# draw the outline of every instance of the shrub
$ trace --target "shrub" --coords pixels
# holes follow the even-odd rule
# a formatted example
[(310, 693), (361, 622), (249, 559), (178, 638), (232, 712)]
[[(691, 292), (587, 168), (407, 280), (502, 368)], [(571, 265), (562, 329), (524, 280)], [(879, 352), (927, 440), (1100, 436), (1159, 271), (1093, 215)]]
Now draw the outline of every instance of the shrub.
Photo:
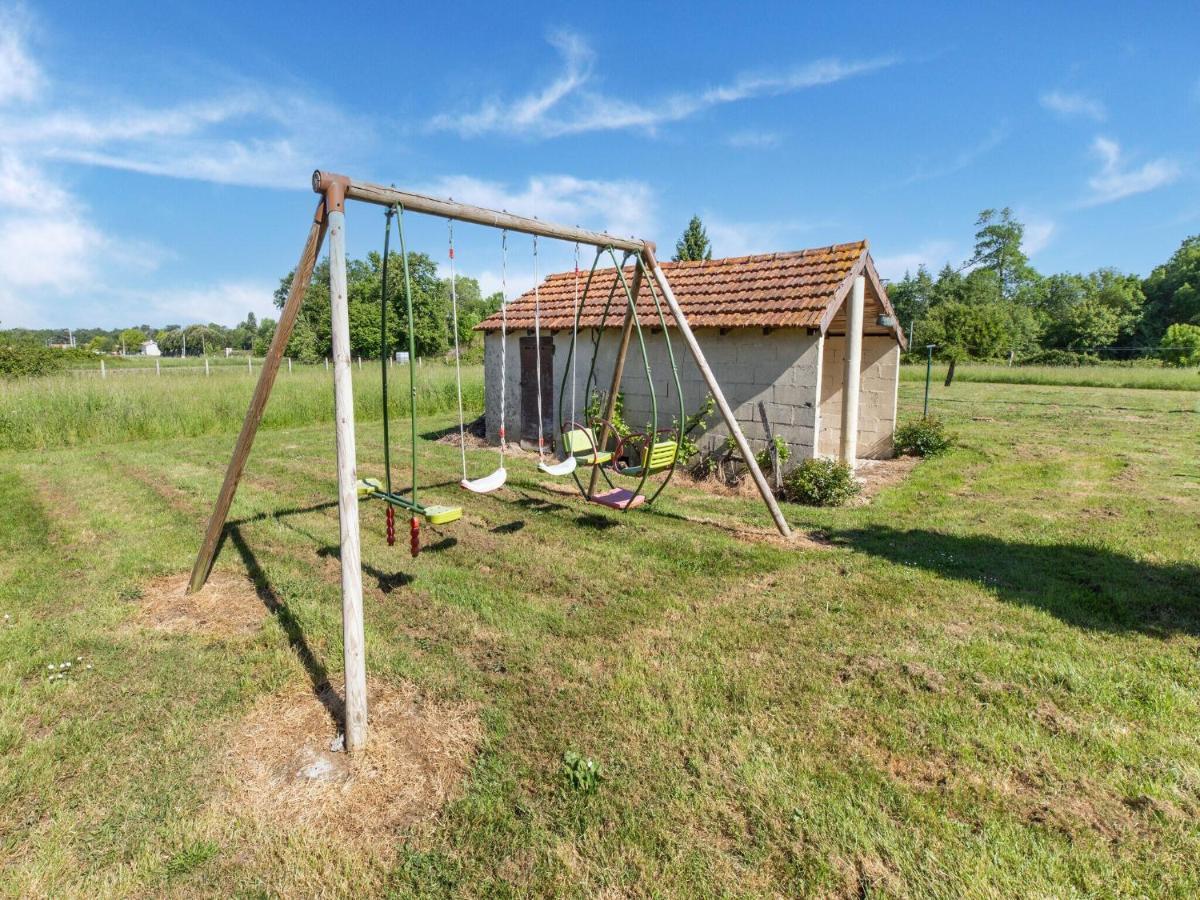
[(860, 486), (854, 479), (850, 467), (845, 463), (829, 459), (806, 459), (784, 477), (784, 497), (790, 501), (812, 506), (841, 506), (859, 492)]
[(1200, 326), (1184, 323), (1175, 323), (1168, 327), (1161, 341), (1164, 353), (1164, 363), (1176, 367), (1188, 367), (1200, 364)]
[(954, 444), (954, 436), (947, 431), (942, 420), (935, 417), (927, 417), (907, 424), (897, 429), (894, 438), (894, 445), (897, 452), (904, 454), (926, 457), (942, 453)]
[(1049, 349), (1037, 352), (1021, 359), (1019, 364), (1026, 365), (1067, 366), (1077, 367), (1098, 365), (1100, 361), (1099, 357), (1094, 354), (1062, 349)]
[(13, 378), (39, 376), (53, 373), (62, 369), (67, 361), (67, 356), (60, 351), (30, 343), (18, 344), (0, 345), (0, 377)]

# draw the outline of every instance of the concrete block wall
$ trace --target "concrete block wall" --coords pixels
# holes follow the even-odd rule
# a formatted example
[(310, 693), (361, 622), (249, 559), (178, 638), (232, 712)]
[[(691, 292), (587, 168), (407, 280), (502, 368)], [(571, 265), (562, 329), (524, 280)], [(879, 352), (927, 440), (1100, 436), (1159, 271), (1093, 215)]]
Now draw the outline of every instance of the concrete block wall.
[[(766, 447), (769, 433), (783, 436), (797, 461), (814, 455), (817, 420), (816, 388), (819, 380), (819, 338), (798, 329), (780, 329), (765, 335), (760, 328), (734, 329), (723, 335), (716, 329), (697, 329), (696, 336), (746, 436), (756, 450)], [(663, 335), (643, 331), (657, 398), (659, 427), (669, 427), (679, 414), (679, 404)], [(651, 399), (642, 356), (635, 335), (627, 360), (622, 387), (626, 421), (639, 430), (650, 422)], [(709, 391), (682, 338), (672, 329), (672, 346), (679, 369), (686, 415), (695, 411)], [(499, 334), (489, 334), (485, 341), (485, 392), (489, 441), (498, 441), (499, 377)], [(520, 408), (518, 335), (508, 335), (507, 430), (511, 442), (519, 434)], [(586, 404), (585, 385), (592, 352), (592, 332), (580, 333), (576, 365), (577, 417), (582, 417)], [(600, 340), (597, 378), (602, 390), (607, 390), (621, 333), (615, 329), (607, 329)], [(568, 360), (571, 334), (559, 331), (554, 336), (555, 420), (558, 416), (558, 395)], [(728, 431), (715, 411), (699, 446), (706, 452), (718, 449), (724, 442)], [(570, 416), (570, 381), (562, 405), (563, 417)]]
[[(899, 345), (892, 336), (863, 335), (859, 409), (858, 452), (859, 458), (887, 458), (893, 454), (892, 440), (896, 422), (896, 395), (899, 371)], [(846, 338), (832, 336), (825, 339), (822, 363), (819, 450), (821, 456), (837, 456), (839, 449), (841, 426), (841, 410)]]

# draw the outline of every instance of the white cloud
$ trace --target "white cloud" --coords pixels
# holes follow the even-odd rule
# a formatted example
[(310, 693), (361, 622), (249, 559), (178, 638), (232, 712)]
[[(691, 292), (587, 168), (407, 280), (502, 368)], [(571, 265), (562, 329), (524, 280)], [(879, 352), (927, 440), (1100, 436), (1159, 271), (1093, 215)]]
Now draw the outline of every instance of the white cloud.
[(923, 265), (934, 275), (950, 260), (962, 257), (953, 242), (939, 239), (925, 241), (915, 249), (884, 256), (872, 256), (880, 276), (889, 280), (899, 280), (907, 273), (915, 274), (918, 268)]
[(1039, 101), (1042, 107), (1062, 117), (1083, 117), (1098, 122), (1104, 121), (1108, 115), (1103, 103), (1099, 100), (1080, 93), (1072, 93), (1056, 90), (1044, 93), (1040, 96)]
[(1093, 154), (1101, 160), (1100, 171), (1087, 180), (1091, 193), (1084, 205), (1099, 205), (1153, 190), (1171, 183), (1177, 179), (1181, 173), (1179, 165), (1174, 161), (1165, 157), (1152, 160), (1137, 168), (1123, 167), (1122, 150), (1116, 141), (1098, 135), (1094, 141), (1092, 147)]
[(985, 138), (961, 151), (949, 159), (937, 165), (920, 168), (902, 183), (907, 185), (950, 175), (966, 169), (979, 158), (992, 150), (1007, 138), (1009, 131), (1006, 122), (995, 126)]
[(43, 89), (44, 78), (40, 68), (31, 57), (26, 46), (30, 27), (28, 19), (20, 8), (0, 8), (0, 104), (33, 100)]
[(685, 119), (709, 108), (756, 97), (773, 96), (828, 84), (893, 65), (897, 60), (888, 56), (849, 62), (829, 58), (776, 72), (742, 74), (729, 83), (708, 88), (668, 94), (648, 104), (632, 102), (590, 89), (596, 56), (582, 36), (561, 30), (548, 38), (563, 59), (562, 71), (546, 86), (511, 100), (488, 98), (476, 110), (436, 115), (429, 123), (429, 128), (456, 132), (465, 138), (493, 132), (523, 137), (548, 138), (594, 131), (642, 129), (652, 133), (660, 126)]
[(73, 193), (56, 164), (66, 161), (167, 176), (237, 185), (306, 188), (313, 161), (333, 156), (342, 132), (353, 129), (357, 141), (370, 140), (372, 134), (334, 109), (301, 94), (242, 84), (213, 91), (212, 95), (153, 108), (104, 94), (89, 85), (87, 105), (72, 105), (73, 85), (53, 85), (29, 50), (30, 20), (22, 11), (0, 8), (0, 195), (6, 199), (0, 211), (0, 321), (9, 326), (43, 327), (61, 324), (65, 317), (117, 324), (133, 319), (153, 321), (158, 313), (177, 320), (238, 321), (248, 309), (270, 313), (271, 287), (236, 283), (162, 293), (139, 290), (132, 276), (155, 268), (167, 252), (151, 243), (110, 234), (96, 224), (86, 203)]
[(73, 85), (64, 85), (50, 98), (50, 83), (27, 48), (28, 22), (21, 14), (0, 11), (0, 129), (6, 149), (19, 152), (28, 164), (50, 161), (66, 161), (157, 175), (236, 185), (304, 189), (315, 160), (346, 157), (342, 134), (350, 131), (359, 145), (373, 140), (369, 124), (351, 120), (337, 108), (298, 93), (243, 83), (216, 88), (211, 94), (153, 108), (89, 89), (87, 105), (70, 105)]
[(212, 322), (229, 325), (244, 320), (247, 312), (254, 312), (258, 318), (278, 318), (279, 311), (273, 304), (273, 294), (276, 284), (252, 281), (229, 281), (210, 285), (141, 294), (138, 309), (144, 312), (141, 317), (153, 322), (205, 323)]
[(729, 135), (725, 141), (729, 146), (739, 149), (769, 149), (779, 146), (782, 138), (777, 133), (757, 130), (744, 130)]
[(583, 179), (567, 175), (544, 175), (530, 178), (525, 187), (515, 190), (503, 184), (463, 175), (438, 178), (421, 192), (452, 198), (457, 201), (494, 209), (518, 211), (522, 214), (608, 232), (616, 236), (644, 236), (655, 232), (655, 204), (652, 190), (646, 183), (633, 180), (607, 180)]
[(1018, 216), (1023, 222), (1025, 227), (1022, 245), (1025, 253), (1031, 256), (1038, 253), (1050, 244), (1058, 230), (1057, 225), (1054, 221), (1033, 216), (1019, 214)]
[(711, 213), (701, 215), (715, 257), (741, 256), (772, 252), (782, 252), (800, 249), (807, 245), (799, 235), (811, 231), (817, 226), (812, 224), (794, 220), (756, 221), (732, 221)]

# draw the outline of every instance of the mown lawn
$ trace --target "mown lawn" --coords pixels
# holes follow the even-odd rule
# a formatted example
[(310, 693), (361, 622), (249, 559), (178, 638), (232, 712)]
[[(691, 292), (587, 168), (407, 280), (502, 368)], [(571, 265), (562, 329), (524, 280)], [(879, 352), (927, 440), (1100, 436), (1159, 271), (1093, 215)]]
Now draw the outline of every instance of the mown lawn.
[[(923, 465), (864, 509), (786, 510), (806, 540), (792, 547), (737, 536), (735, 528), (769, 526), (756, 502), (672, 489), (653, 513), (614, 514), (546, 489), (527, 459), (510, 463), (510, 486), (495, 496), (457, 498), (457, 448), (428, 441), (422, 465), (437, 483), (425, 496), (465, 503), (466, 519), (426, 537), (432, 548), (417, 560), (384, 544), (381, 509), (363, 506), (364, 578), (369, 668), (376, 678), (414, 684), (430, 703), (473, 703), (484, 738), (458, 797), (433, 820), (369, 840), (228, 812), (224, 761), (250, 706), (341, 669), (333, 442), (328, 424), (264, 431), (251, 460), (217, 570), (249, 573), (278, 605), (253, 633), (225, 638), (156, 632), (134, 624), (145, 584), (188, 569), (233, 439), (229, 433), (0, 455), (0, 637), (0, 891), (9, 896), (348, 894), (412, 896), (986, 896), (1197, 895), (1200, 884), (1200, 393), (964, 383), (935, 390), (933, 406), (961, 435), (961, 448)], [(568, 750), (599, 761), (605, 776), (593, 793), (571, 789), (561, 771)], [(360, 426), (362, 471), (377, 470), (381, 452), (378, 422)], [(920, 410), (921, 384), (901, 384), (905, 414)], [(47, 665), (84, 658), (68, 679), (49, 681)], [(422, 432), (449, 425), (445, 417), (423, 420)], [(492, 457), (471, 454), (480, 472)]]

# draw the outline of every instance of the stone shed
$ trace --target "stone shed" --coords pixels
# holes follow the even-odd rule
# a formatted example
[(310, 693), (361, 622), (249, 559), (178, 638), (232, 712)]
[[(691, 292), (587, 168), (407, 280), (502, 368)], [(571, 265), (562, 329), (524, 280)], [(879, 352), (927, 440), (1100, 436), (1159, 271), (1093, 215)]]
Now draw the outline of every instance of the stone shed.
[[(790, 445), (792, 462), (815, 456), (889, 457), (895, 425), (900, 352), (905, 340), (864, 241), (799, 251), (700, 261), (662, 263), (662, 268), (741, 427), (755, 449), (765, 447), (772, 436), (780, 436)], [(543, 429), (547, 442), (559, 436), (560, 393), (571, 344), (577, 273), (570, 271), (550, 275), (538, 286), (507, 305), (507, 378), (501, 372), (501, 315), (496, 313), (477, 326), (485, 333), (485, 407), (488, 439), (498, 443), (501, 390), (505, 392), (507, 440), (535, 446), (538, 438), (535, 303), (540, 304)], [(669, 426), (678, 406), (665, 343), (648, 286), (643, 284), (638, 299), (638, 316), (646, 342), (662, 426)], [(586, 401), (583, 391), (604, 304), (617, 273), (612, 267), (597, 271), (582, 310), (576, 361), (576, 418), (582, 418)], [(650, 394), (644, 365), (635, 340), (625, 366), (622, 389), (626, 422), (640, 429), (650, 416)], [(699, 408), (708, 392), (701, 375), (664, 306), (688, 414)], [(620, 341), (624, 305), (620, 288), (598, 344), (597, 374), (600, 385), (607, 390)], [(856, 440), (845, 446), (842, 440), (843, 399), (846, 395), (847, 355), (859, 354), (857, 389)], [(702, 451), (713, 452), (724, 443), (727, 429), (716, 414), (700, 443)], [(847, 322), (860, 321), (861, 344), (848, 339)], [(571, 418), (570, 378), (560, 411), (563, 419)], [(580, 293), (588, 272), (579, 273)], [(632, 267), (625, 274), (632, 284)]]

